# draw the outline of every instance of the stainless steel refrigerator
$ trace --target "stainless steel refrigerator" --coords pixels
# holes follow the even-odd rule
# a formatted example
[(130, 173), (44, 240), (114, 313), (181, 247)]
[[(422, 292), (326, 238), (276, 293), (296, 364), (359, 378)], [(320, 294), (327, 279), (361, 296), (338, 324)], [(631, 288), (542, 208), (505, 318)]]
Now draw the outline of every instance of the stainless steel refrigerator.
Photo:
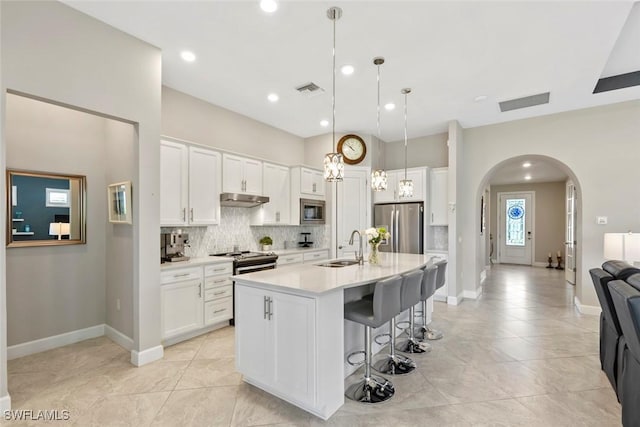
[(380, 245), (380, 250), (384, 252), (393, 252), (423, 254), (424, 250), (423, 246), (424, 238), (423, 213), (424, 207), (422, 202), (414, 202), (410, 203), (388, 204), (376, 204), (374, 207), (374, 221), (375, 227), (386, 227), (392, 236)]

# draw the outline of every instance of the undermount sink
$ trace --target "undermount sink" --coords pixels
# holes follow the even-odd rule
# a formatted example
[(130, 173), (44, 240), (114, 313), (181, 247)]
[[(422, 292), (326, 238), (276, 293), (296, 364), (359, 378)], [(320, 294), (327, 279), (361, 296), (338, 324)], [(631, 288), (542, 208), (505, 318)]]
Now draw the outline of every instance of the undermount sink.
[(326, 262), (328, 263), (316, 264), (319, 266), (335, 268), (348, 266), (356, 264), (358, 264), (358, 261), (354, 260), (333, 260), (335, 261)]

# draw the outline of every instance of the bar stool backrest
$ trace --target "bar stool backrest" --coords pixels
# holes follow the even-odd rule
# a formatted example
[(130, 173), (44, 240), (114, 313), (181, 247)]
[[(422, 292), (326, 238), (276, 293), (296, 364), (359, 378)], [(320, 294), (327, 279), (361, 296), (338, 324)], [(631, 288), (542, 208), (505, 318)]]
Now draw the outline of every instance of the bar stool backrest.
[(432, 265), (427, 267), (423, 270), (423, 274), (421, 290), (421, 299), (422, 301), (426, 300), (435, 294), (436, 289), (437, 269), (436, 265)]
[(423, 274), (422, 270), (416, 270), (405, 274), (402, 276), (401, 307), (401, 311), (404, 311), (420, 302), (422, 281)]
[(438, 270), (437, 272), (436, 283), (436, 289), (440, 289), (445, 283), (446, 279), (446, 274), (447, 260), (443, 260), (436, 263), (435, 264)]
[(374, 318), (377, 323), (382, 324), (387, 322), (401, 312), (401, 291), (403, 280), (401, 276), (394, 276), (377, 282), (374, 290), (373, 307)]

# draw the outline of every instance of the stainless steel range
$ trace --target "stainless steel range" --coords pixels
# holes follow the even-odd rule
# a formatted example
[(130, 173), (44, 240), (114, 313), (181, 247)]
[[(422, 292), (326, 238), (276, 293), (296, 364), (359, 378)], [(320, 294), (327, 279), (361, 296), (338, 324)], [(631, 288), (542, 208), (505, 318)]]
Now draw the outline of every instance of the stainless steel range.
[[(213, 256), (218, 256), (231, 257), (234, 259), (233, 264), (233, 274), (236, 275), (249, 273), (276, 268), (276, 262), (279, 256), (272, 252), (268, 253), (264, 253), (245, 251), (237, 251), (239, 252), (219, 253), (210, 255)], [(235, 316), (235, 282), (233, 282), (234, 286), (233, 299), (233, 304), (234, 318)], [(234, 319), (231, 319), (229, 324), (234, 325)]]

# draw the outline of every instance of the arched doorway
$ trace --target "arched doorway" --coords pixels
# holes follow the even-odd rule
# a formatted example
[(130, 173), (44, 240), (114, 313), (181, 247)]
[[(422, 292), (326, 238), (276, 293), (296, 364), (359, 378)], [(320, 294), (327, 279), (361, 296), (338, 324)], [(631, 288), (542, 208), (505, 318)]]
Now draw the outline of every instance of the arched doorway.
[[(523, 197), (527, 188), (545, 187), (540, 182), (555, 182), (555, 192), (562, 191), (562, 197), (555, 196), (553, 203), (560, 203), (552, 224), (542, 218), (531, 223), (522, 235), (522, 246), (531, 245), (529, 256), (530, 261), (521, 263), (536, 266), (543, 266), (549, 251), (554, 266), (558, 266), (558, 254), (561, 258), (561, 267), (567, 268), (567, 279), (571, 284), (581, 283), (582, 247), (581, 226), (582, 222), (581, 213), (582, 192), (578, 178), (566, 164), (549, 156), (531, 154), (514, 156), (497, 162), (488, 168), (476, 189), (476, 205), (483, 211), (481, 215), (486, 224), (479, 224), (480, 232), (476, 234), (476, 267), (478, 282), (483, 279), (486, 266), (493, 260), (500, 260), (501, 254), (503, 262), (511, 262), (512, 258), (499, 251), (505, 251), (506, 231), (499, 228), (510, 221), (505, 213), (496, 211), (505, 208), (505, 201), (512, 194), (516, 197)], [(518, 191), (501, 193), (495, 190), (520, 190)], [(496, 200), (496, 194), (500, 194), (500, 200)], [(551, 228), (553, 238), (548, 237)], [(535, 200), (535, 191), (530, 195)], [(566, 191), (571, 191), (569, 200)]]

